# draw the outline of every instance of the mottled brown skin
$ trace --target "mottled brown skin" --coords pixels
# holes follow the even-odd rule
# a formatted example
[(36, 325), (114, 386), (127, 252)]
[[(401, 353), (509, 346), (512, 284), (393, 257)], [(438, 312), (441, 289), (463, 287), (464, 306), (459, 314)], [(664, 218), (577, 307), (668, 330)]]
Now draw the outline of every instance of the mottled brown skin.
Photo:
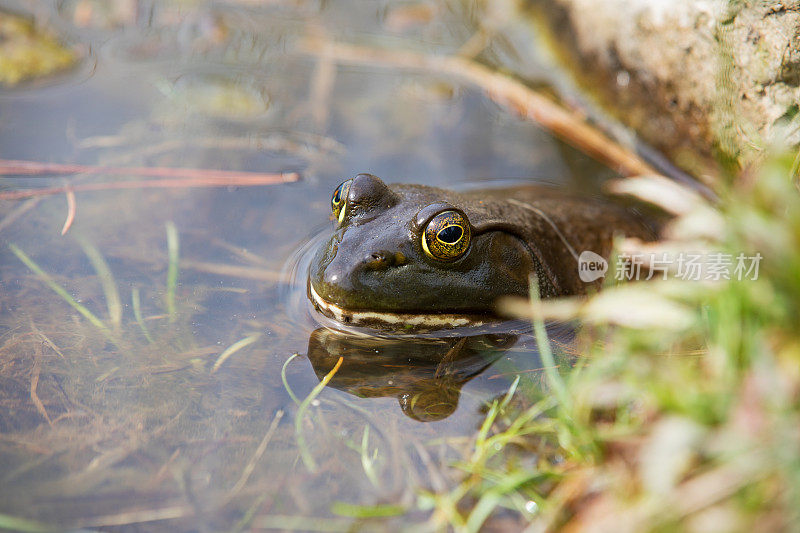
[[(506, 295), (528, 296), (529, 276), (537, 274), (542, 297), (584, 294), (591, 285), (580, 281), (576, 259), (564, 242), (559, 232), (578, 254), (587, 249), (608, 258), (615, 234), (651, 239), (653, 234), (632, 211), (605, 201), (571, 195), (550, 187), (530, 186), (502, 190), (457, 192), (419, 185), (387, 185), (374, 175), (360, 174), (353, 179), (349, 189), (345, 214), (328, 244), (319, 251), (312, 264), (309, 276), (309, 283), (323, 299), (345, 309), (400, 313), (435, 313), (490, 314), (498, 297)], [(466, 253), (454, 261), (441, 261), (424, 254), (420, 239), (428, 221), (441, 211), (458, 209), (468, 218), (471, 229), (471, 242)]]

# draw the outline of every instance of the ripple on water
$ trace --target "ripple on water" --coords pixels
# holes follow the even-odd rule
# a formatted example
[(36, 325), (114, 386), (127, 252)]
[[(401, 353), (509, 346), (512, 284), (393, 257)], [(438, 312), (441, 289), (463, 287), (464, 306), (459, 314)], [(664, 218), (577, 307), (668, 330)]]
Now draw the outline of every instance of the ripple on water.
[[(339, 323), (315, 310), (307, 295), (308, 272), (318, 247), (326, 244), (331, 228), (327, 224), (316, 228), (310, 237), (301, 241), (282, 269), (281, 278), (285, 280), (278, 298), (289, 326), (310, 331), (306, 355), (317, 378), (321, 381), (335, 366), (338, 370), (327, 385), (362, 399), (395, 398), (402, 414), (418, 422), (436, 422), (451, 417), (463, 402), (462, 390), (470, 382), (466, 409), (455, 421), (456, 427), (473, 417), (475, 408), (481, 401), (503, 393), (515, 376), (541, 372), (541, 361), (528, 323), (521, 321), (500, 321), (482, 326), (454, 328), (428, 332), (396, 333)], [(548, 324), (548, 336), (555, 349), (569, 354), (574, 329), (570, 324)]]

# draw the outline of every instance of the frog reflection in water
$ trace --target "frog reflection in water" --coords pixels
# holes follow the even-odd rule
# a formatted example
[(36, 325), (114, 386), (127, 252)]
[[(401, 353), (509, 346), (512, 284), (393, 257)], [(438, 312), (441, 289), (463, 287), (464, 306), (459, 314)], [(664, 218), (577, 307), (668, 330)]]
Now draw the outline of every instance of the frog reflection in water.
[(340, 357), (344, 358), (342, 365), (327, 385), (360, 397), (396, 397), (403, 412), (411, 418), (424, 422), (443, 420), (457, 409), (462, 386), (487, 368), (517, 341), (517, 335), (498, 335), (486, 334), (456, 338), (384, 338), (344, 333), (321, 327), (312, 333), (309, 340), (308, 355), (317, 377), (321, 379), (333, 369)]
[(615, 234), (652, 240), (654, 234), (633, 211), (600, 199), (577, 197), (547, 186), (528, 186), (492, 191), (454, 192), (428, 186), (399, 184), (387, 185), (374, 175), (361, 174), (340, 184), (332, 196), (332, 209), (337, 225), (329, 242), (319, 250), (309, 270), (308, 295), (318, 310), (342, 322), (391, 327), (454, 327), (482, 321), (493, 316), (497, 298), (507, 295), (528, 296), (530, 276), (536, 276), (542, 298), (581, 294), (603, 280), (585, 284), (579, 277), (578, 254), (589, 250), (607, 259)]

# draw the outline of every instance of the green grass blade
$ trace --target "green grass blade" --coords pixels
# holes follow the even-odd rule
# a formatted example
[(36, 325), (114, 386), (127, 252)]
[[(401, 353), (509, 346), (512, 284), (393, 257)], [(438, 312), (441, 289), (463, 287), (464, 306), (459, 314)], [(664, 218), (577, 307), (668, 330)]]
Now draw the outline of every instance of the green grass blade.
[(244, 338), (236, 342), (224, 350), (217, 359), (212, 368), (211, 373), (215, 373), (228, 358), (236, 352), (249, 345), (252, 344), (261, 338), (261, 334), (259, 333)]
[(155, 343), (144, 321), (141, 311), (140, 291), (138, 287), (134, 287), (131, 292), (131, 298), (134, 316), (147, 341), (152, 344)]
[(281, 373), (281, 378), (284, 386), (287, 392), (295, 404), (300, 404), (300, 400), (294, 393), (288, 382), (286, 375), (286, 370), (290, 362), (296, 358), (299, 357), (299, 353), (295, 353), (287, 359), (282, 366)]
[(55, 528), (39, 522), (23, 518), (12, 516), (5, 514), (0, 514), (0, 529), (29, 533), (40, 533), (56, 531)]
[(499, 404), (495, 399), (492, 403), (485, 416), (475, 440), (476, 454), (484, 443), (488, 435), (489, 431), (493, 425), (499, 412)]
[(367, 477), (374, 487), (379, 488), (380, 484), (375, 469), (375, 455), (370, 456), (369, 451), (369, 425), (365, 425), (363, 433), (360, 452), (362, 467)]
[(503, 411), (507, 407), (517, 390), (520, 380), (520, 375), (518, 374), (512, 383), (503, 399), (499, 405), (499, 411)]
[[(533, 325), (536, 342), (548, 382), (556, 395), (560, 404), (564, 407), (569, 406), (571, 402), (564, 382), (556, 366), (555, 359), (553, 355), (543, 319), (534, 311)], [(538, 280), (532, 275), (530, 282), (530, 297), (532, 305), (536, 306), (540, 301)]]
[(537, 472), (525, 471), (519, 471), (503, 475), (499, 484), (491, 489), (483, 493), (477, 503), (473, 508), (470, 513), (466, 523), (465, 531), (478, 533), (486, 520), (508, 495), (511, 494), (522, 485), (534, 479), (539, 475)]
[(376, 518), (397, 516), (406, 513), (406, 508), (400, 505), (381, 504), (370, 506), (355, 505), (343, 502), (336, 501), (332, 503), (330, 508), (332, 513), (342, 516), (356, 518)]
[(302, 424), (307, 410), (312, 401), (317, 397), (339, 369), (343, 361), (343, 357), (340, 357), (333, 369), (327, 374), (322, 379), (302, 402), (298, 408), (295, 420), (296, 437), (303, 462), (311, 473), (316, 472), (316, 464), (308, 449), (302, 429)]
[(116, 340), (107, 326), (87, 308), (78, 302), (62, 287), (58, 284), (46, 273), (28, 256), (18, 247), (12, 243), (8, 245), (13, 253), (52, 290), (88, 320), (93, 325), (99, 329), (103, 334), (107, 338), (116, 344)]
[(93, 244), (83, 237), (77, 237), (77, 241), (90, 261), (98, 276), (103, 289), (107, 304), (110, 322), (117, 330), (121, 325), (122, 315), (123, 311), (121, 300), (115, 280), (107, 262), (98, 249)]
[(174, 223), (170, 221), (166, 225), (168, 256), (168, 260), (166, 305), (169, 318), (169, 322), (175, 322), (177, 318), (175, 299), (179, 270), (179, 238), (178, 231)]

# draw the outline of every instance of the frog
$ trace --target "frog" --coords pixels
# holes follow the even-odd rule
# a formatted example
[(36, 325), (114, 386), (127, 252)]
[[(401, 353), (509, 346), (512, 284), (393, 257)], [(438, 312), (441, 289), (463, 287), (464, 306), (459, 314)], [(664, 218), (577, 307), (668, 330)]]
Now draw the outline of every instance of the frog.
[(600, 198), (572, 193), (547, 185), (522, 185), (497, 189), (453, 191), (427, 185), (398, 183), (389, 185), (375, 175), (363, 173), (342, 182), (331, 196), (331, 216), (335, 225), (330, 239), (318, 249), (308, 270), (307, 297), (322, 314), (344, 323), (394, 329), (411, 328), (450, 328), (498, 320), (497, 302), (506, 296), (529, 297), (532, 285), (541, 299), (584, 295), (599, 288), (603, 277), (585, 283), (579, 273), (580, 254), (590, 252), (607, 263), (616, 236), (653, 240), (658, 232), (640, 213), (629, 207)]

